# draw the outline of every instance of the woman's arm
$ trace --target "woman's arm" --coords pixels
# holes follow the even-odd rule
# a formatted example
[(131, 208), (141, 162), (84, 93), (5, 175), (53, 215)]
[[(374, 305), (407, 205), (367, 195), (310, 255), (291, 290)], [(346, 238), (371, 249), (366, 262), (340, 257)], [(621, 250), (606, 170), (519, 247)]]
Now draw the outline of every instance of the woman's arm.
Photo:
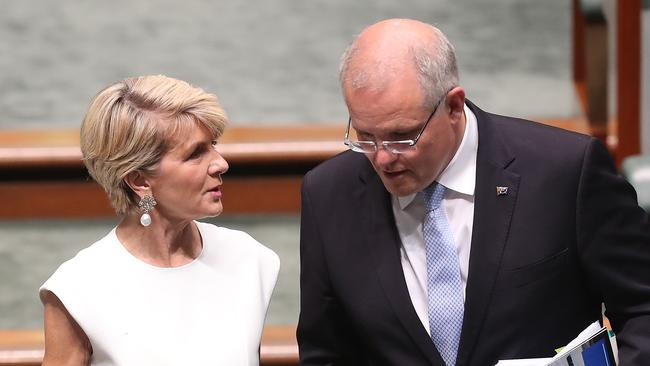
[(90, 358), (92, 351), (88, 338), (81, 328), (68, 312), (65, 307), (56, 295), (50, 291), (45, 290), (41, 292), (41, 299), (44, 305), (45, 350), (42, 366), (86, 366), (90, 364)]

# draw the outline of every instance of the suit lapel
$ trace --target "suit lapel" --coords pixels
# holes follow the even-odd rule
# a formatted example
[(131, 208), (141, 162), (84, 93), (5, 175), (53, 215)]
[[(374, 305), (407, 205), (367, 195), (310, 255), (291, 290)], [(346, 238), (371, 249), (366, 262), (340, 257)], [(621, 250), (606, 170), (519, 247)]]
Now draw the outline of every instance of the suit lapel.
[[(499, 269), (517, 196), (520, 178), (518, 174), (508, 171), (507, 168), (514, 159), (491, 122), (489, 121), (491, 117), (469, 102), (468, 104), (477, 117), (479, 134), (479, 145), (477, 157), (477, 170), (475, 194), (474, 219), (466, 296), (464, 321), (457, 361), (457, 365), (464, 365), (472, 361), (470, 357), (480, 334), (481, 328), (488, 308)], [(498, 187), (507, 187), (507, 193), (497, 193)]]
[(401, 242), (396, 228), (389, 194), (374, 171), (370, 170), (362, 174), (362, 179), (366, 182), (365, 189), (360, 192), (363, 212), (367, 213), (363, 218), (367, 250), (371, 254), (380, 283), (385, 293), (385, 297), (396, 314), (406, 332), (432, 365), (445, 365), (416, 313), (409, 295), (400, 260), (400, 252)]

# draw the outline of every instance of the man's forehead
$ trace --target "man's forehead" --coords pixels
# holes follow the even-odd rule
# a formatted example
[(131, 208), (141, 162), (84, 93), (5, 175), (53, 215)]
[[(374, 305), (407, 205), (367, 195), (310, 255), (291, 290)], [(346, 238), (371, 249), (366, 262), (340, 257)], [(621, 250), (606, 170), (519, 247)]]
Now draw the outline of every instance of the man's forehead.
[(381, 87), (373, 88), (367, 87), (355, 89), (349, 88), (345, 91), (345, 97), (348, 108), (351, 115), (362, 114), (360, 115), (391, 114), (398, 113), (404, 111), (417, 111), (423, 107), (426, 96), (416, 79), (410, 80), (403, 79), (398, 83), (388, 83)]

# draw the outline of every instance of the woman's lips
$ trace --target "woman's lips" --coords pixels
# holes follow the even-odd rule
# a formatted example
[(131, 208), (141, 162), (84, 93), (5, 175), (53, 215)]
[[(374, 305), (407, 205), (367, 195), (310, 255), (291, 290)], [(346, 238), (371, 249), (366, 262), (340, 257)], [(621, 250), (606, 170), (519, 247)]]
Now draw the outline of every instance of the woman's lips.
[(208, 193), (212, 196), (210, 197), (216, 198), (220, 198), (222, 197), (222, 193), (219, 187), (216, 187), (209, 190), (208, 189)]

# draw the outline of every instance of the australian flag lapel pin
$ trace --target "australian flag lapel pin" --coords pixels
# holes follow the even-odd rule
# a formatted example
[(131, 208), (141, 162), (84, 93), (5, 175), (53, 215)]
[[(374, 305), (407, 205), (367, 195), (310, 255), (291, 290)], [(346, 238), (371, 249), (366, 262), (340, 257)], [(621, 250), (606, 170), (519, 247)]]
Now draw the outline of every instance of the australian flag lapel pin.
[(496, 192), (497, 196), (501, 196), (509, 194), (508, 193), (508, 187), (506, 186), (496, 186)]

